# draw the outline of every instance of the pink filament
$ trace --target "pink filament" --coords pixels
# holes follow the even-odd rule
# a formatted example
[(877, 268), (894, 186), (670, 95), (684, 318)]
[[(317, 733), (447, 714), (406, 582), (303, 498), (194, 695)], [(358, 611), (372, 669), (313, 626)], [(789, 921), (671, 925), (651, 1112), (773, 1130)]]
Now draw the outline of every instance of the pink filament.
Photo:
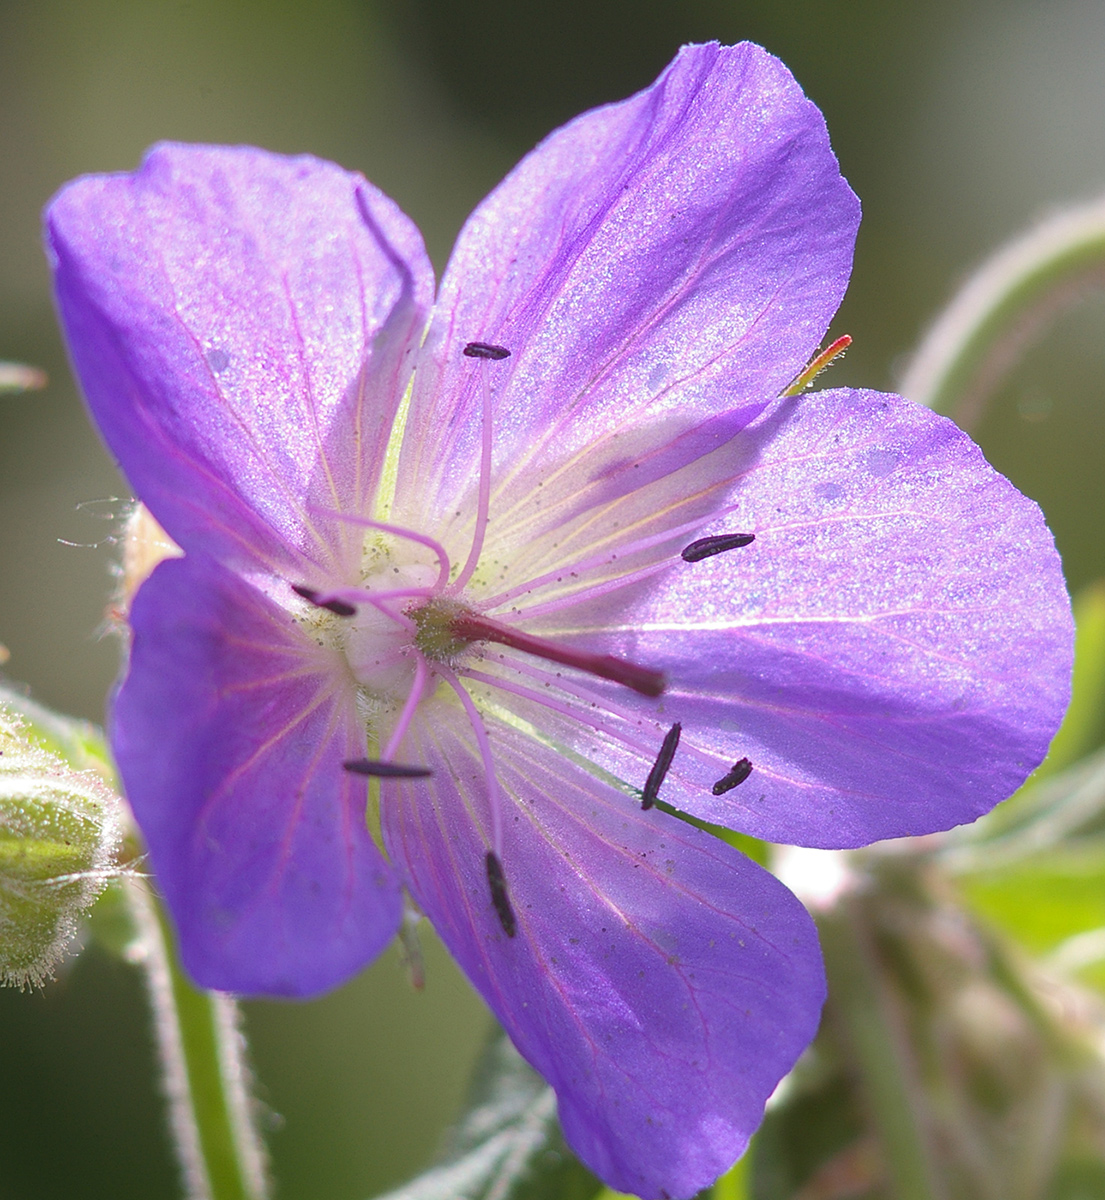
[(454, 593), (460, 591), (470, 579), (475, 570), (481, 555), (486, 533), (489, 511), (493, 438), (493, 420), (492, 401), (487, 372), (487, 360), (480, 359), (479, 365), (482, 387), (482, 430), (480, 471), (477, 514), (472, 544), (468, 557), (460, 573), (449, 589)]
[(441, 674), (456, 693), (470, 721), (481, 754), (487, 787), (487, 797), (491, 820), (491, 847), (497, 856), (502, 857), (502, 804), (489, 741), (481, 715), (467, 690), (452, 671), (439, 668)]
[(384, 762), (394, 761), (403, 738), (408, 730), (416, 710), (422, 698), (429, 675), (429, 671), (424, 658), (420, 654), (416, 658), (415, 676), (409, 693), (395, 727), (392, 732), (383, 755)]
[(439, 561), (439, 574), (433, 589), (441, 588), (448, 579), (451, 567), (447, 552), (440, 542), (426, 535), (401, 527), (378, 521), (358, 515), (319, 508), (320, 513), (360, 526), (375, 529), (385, 533), (421, 544), (431, 550)]

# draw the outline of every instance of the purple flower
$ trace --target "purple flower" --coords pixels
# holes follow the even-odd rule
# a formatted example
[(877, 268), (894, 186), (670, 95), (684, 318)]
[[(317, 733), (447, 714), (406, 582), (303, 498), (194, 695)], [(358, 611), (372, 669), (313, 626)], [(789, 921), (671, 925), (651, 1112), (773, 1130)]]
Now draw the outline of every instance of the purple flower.
[(416, 228), (380, 191), (329, 163), (241, 148), (158, 146), (135, 174), (83, 178), (61, 191), (47, 214), (58, 300), (73, 357), (96, 421), (136, 492), (186, 554), (161, 563), (134, 600), (131, 662), (114, 704), (113, 747), (189, 969), (202, 985), (249, 994), (313, 995), (348, 978), (392, 939), (408, 888), (527, 1058), (555, 1087), (567, 1140), (605, 1181), (646, 1197), (690, 1196), (741, 1154), (770, 1093), (815, 1031), (825, 987), (813, 923), (783, 885), (732, 848), (665, 811), (665, 806), (772, 841), (842, 848), (969, 822), (1012, 791), (1042, 758), (1067, 700), (1072, 628), (1058, 560), (1041, 516), (951, 423), (894, 396), (844, 390), (777, 399), (815, 350), (845, 290), (859, 210), (830, 150), (822, 118), (781, 64), (754, 45), (686, 47), (651, 88), (555, 131), (481, 204), (464, 228), (438, 293)]

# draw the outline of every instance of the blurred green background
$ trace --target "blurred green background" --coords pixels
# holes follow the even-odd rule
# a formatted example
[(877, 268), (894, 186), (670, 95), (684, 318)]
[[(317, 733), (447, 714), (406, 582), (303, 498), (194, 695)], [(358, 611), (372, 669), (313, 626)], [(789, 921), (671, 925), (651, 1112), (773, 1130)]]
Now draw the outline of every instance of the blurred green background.
[[(419, 221), (439, 270), (468, 210), (541, 135), (576, 112), (647, 85), (683, 40), (752, 38), (782, 57), (826, 115), (842, 168), (865, 205), (852, 288), (834, 328), (856, 341), (829, 381), (890, 388), (921, 331), (973, 262), (1049, 208), (1105, 189), (1105, 4), (1100, 0), (932, 0), (918, 5), (876, 0), (580, 0), (545, 5), (515, 0), (269, 0), (0, 0), (0, 357), (44, 366), (52, 381), (44, 392), (0, 399), (0, 641), (12, 651), (6, 671), (50, 705), (101, 721), (118, 649), (103, 628), (123, 485), (85, 420), (55, 327), (38, 233), (39, 208), (62, 182), (80, 172), (129, 169), (157, 138), (253, 143), (284, 152), (310, 151), (364, 172)], [(488, 1019), (440, 947), (428, 940), (427, 988), (413, 993), (393, 952), (338, 994), (310, 1005), (250, 1004), (248, 1018), (282, 1200), (364, 1199), (425, 1165), (457, 1104)], [(42, 995), (0, 992), (0, 1199), (172, 1197), (176, 1189), (152, 1073), (141, 985), (131, 971), (90, 951)], [(1013, 374), (976, 434), (990, 459), (1046, 509), (1074, 589), (1104, 575), (1105, 300), (1092, 296), (1060, 320)]]

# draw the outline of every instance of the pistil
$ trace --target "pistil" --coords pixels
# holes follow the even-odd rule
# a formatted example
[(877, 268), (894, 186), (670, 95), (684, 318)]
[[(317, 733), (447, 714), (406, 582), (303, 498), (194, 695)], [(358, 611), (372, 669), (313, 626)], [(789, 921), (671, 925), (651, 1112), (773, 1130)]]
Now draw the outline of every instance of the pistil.
[(596, 654), (560, 644), (519, 630), (473, 612), (461, 610), (449, 621), (448, 631), (459, 642), (493, 642), (621, 684), (645, 696), (659, 697), (667, 684), (663, 673), (610, 655)]

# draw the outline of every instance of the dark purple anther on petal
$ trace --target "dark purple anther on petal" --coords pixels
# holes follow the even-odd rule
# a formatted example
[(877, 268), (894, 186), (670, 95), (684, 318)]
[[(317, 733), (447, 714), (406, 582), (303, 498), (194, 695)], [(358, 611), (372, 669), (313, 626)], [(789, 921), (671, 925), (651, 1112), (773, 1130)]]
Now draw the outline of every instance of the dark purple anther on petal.
[(510, 356), (511, 352), (506, 348), (498, 345), (480, 342), (470, 342), (464, 348), (462, 352), (466, 357), (501, 360)]
[(730, 771), (713, 785), (711, 790), (713, 795), (719, 796), (731, 790), (746, 780), (752, 772), (752, 762), (746, 757), (736, 762)]
[(681, 557), (687, 562), (696, 562), (723, 552), (751, 544), (755, 539), (755, 535), (750, 533), (729, 534), (709, 536), (696, 540), (682, 550)]
[(672, 763), (679, 743), (681, 732), (681, 723), (675, 722), (665, 736), (655, 762), (647, 777), (642, 796), (642, 809), (646, 810), (652, 807), (657, 800), (660, 787)]
[(428, 778), (433, 773), (430, 768), (377, 760), (361, 759), (345, 760), (342, 765), (346, 771), (365, 776), (385, 778)]
[(516, 933), (516, 923), (514, 913), (508, 897), (505, 878), (500, 860), (492, 850), (486, 853), (486, 870), (492, 903), (504, 932), (508, 937), (513, 938)]
[(298, 595), (312, 604), (329, 611), (341, 617), (353, 617), (356, 613), (356, 607), (348, 602), (337, 599), (323, 600), (319, 598), (323, 593), (303, 585), (292, 585), (292, 590)]

